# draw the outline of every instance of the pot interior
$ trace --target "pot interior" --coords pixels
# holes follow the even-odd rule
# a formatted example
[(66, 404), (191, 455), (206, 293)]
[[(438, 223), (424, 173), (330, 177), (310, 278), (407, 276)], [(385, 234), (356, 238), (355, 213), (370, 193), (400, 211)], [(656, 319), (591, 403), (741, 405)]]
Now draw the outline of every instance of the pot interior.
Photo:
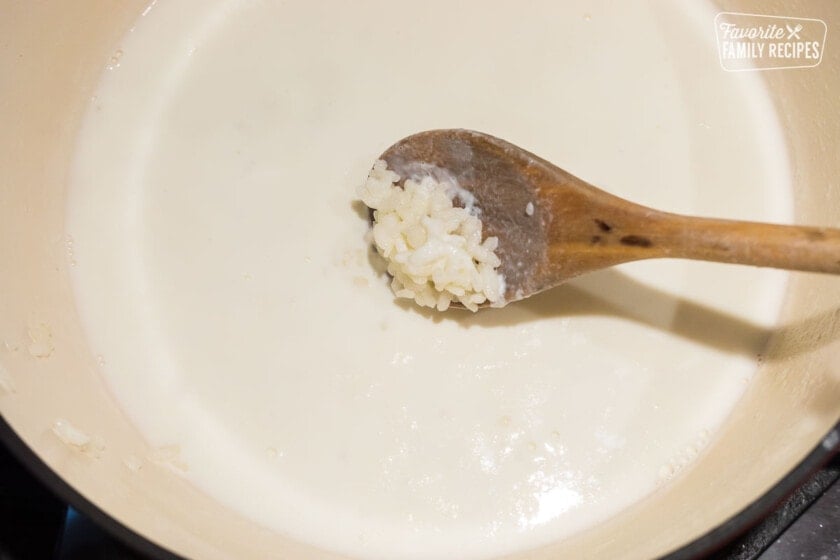
[[(145, 1), (80, 0), (71, 4), (2, 0), (0, 74), (5, 78), (0, 106), (0, 201), (0, 361), (0, 409), (7, 423), (35, 455), (92, 505), (136, 533), (170, 551), (191, 558), (324, 558), (339, 557), (271, 531), (240, 515), (204, 493), (164, 464), (145, 463), (138, 470), (135, 458), (148, 454), (147, 441), (122, 411), (98, 371), (97, 357), (88, 347), (71, 285), (65, 224), (68, 185), (76, 138), (103, 68), (120, 40), (146, 8)], [(816, 447), (840, 417), (840, 280), (827, 275), (793, 274), (788, 281), (782, 312), (751, 383), (722, 429), (690, 468), (651, 496), (603, 523), (563, 541), (514, 556), (520, 558), (652, 558), (671, 552), (707, 533), (754, 502), (795, 468)], [(829, 39), (819, 67), (762, 73), (782, 127), (790, 167), (795, 223), (840, 227), (840, 160), (835, 156), (840, 134), (837, 118), (840, 109), (840, 44)], [(97, 438), (84, 453), (55, 436), (56, 419), (72, 419), (72, 425)], [(720, 2), (722, 10), (787, 15), (781, 2)], [(840, 20), (840, 6), (828, 1), (810, 3), (807, 17), (823, 19), (829, 27)]]

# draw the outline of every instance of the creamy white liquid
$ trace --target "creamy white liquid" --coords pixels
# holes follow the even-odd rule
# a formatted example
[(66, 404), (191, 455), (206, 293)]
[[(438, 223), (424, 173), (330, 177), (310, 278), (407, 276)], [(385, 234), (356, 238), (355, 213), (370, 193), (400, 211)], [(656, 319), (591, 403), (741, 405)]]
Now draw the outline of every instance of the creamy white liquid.
[(418, 130), (447, 127), (475, 128), (511, 141), (622, 197), (671, 211), (756, 220), (789, 221), (789, 173), (778, 127), (758, 75), (723, 73), (714, 50), (713, 15), (696, 2), (616, 3), (533, 1), (524, 9), (514, 3), (463, 2), (171, 0), (153, 5), (118, 46), (81, 131), (68, 211), (68, 235), (73, 238), (75, 290), (91, 346), (115, 396), (155, 449), (199, 488), (265, 526), (328, 549), (366, 558), (469, 559), (507, 553), (563, 538), (620, 512), (687, 468), (738, 402), (780, 303), (786, 276), (774, 271), (675, 261), (641, 262), (578, 279), (572, 284), (501, 310), (436, 315), (395, 303), (386, 281), (369, 263), (365, 216), (350, 204), (374, 159), (391, 143)]

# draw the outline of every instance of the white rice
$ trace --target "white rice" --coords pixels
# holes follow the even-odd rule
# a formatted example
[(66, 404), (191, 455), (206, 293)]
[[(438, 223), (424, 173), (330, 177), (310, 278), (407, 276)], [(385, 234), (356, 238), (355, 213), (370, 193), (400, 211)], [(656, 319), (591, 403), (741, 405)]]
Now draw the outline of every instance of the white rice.
[(89, 435), (76, 427), (66, 420), (62, 419), (56, 419), (52, 427), (53, 433), (63, 442), (69, 446), (84, 450), (89, 446), (92, 440)]
[(528, 202), (525, 209), (525, 214), (530, 217), (533, 216), (535, 210), (533, 202)]
[(480, 305), (488, 302), (496, 306), (504, 305), (505, 280), (497, 270), (501, 261), (495, 253), (499, 239), (492, 237), (482, 240), (482, 223), (478, 217), (479, 211), (473, 203), (464, 208), (454, 206), (453, 200), (464, 196), (462, 188), (456, 184), (442, 183), (428, 175), (419, 181), (407, 179), (402, 189), (397, 184), (401, 178), (387, 167), (386, 162), (380, 160), (375, 163), (366, 183), (359, 189), (359, 196), (366, 205), (374, 210), (373, 240), (378, 252), (387, 260), (387, 269), (392, 278), (391, 286), (397, 297), (412, 299), (422, 306), (446, 310), (453, 301), (475, 312)]

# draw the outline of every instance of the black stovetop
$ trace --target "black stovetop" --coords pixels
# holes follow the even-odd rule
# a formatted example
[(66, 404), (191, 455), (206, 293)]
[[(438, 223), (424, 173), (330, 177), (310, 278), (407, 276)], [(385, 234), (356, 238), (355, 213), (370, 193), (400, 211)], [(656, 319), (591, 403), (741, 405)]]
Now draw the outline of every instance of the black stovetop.
[[(111, 537), (90, 520), (62, 502), (36, 480), (4, 447), (0, 446), (0, 560), (147, 560), (146, 556), (136, 552)], [(840, 456), (818, 472), (783, 503), (767, 519), (729, 547), (713, 555), (712, 560), (840, 560)]]

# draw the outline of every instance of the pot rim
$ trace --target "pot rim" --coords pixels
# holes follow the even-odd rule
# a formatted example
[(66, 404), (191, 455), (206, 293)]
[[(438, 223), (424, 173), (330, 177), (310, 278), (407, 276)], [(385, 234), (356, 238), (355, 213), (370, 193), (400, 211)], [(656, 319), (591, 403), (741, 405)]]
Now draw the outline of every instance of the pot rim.
[[(786, 475), (761, 496), (743, 509), (714, 528), (692, 541), (661, 557), (661, 560), (693, 560), (703, 558), (731, 543), (757, 524), (773, 511), (789, 496), (836, 456), (840, 456), (840, 419), (834, 427), (822, 438), (815, 448)], [(74, 488), (40, 458), (20, 437), (0, 413), (0, 440), (19, 462), (56, 496), (92, 520), (109, 534), (138, 552), (157, 560), (186, 560), (135, 531), (125, 524), (113, 517)]]

